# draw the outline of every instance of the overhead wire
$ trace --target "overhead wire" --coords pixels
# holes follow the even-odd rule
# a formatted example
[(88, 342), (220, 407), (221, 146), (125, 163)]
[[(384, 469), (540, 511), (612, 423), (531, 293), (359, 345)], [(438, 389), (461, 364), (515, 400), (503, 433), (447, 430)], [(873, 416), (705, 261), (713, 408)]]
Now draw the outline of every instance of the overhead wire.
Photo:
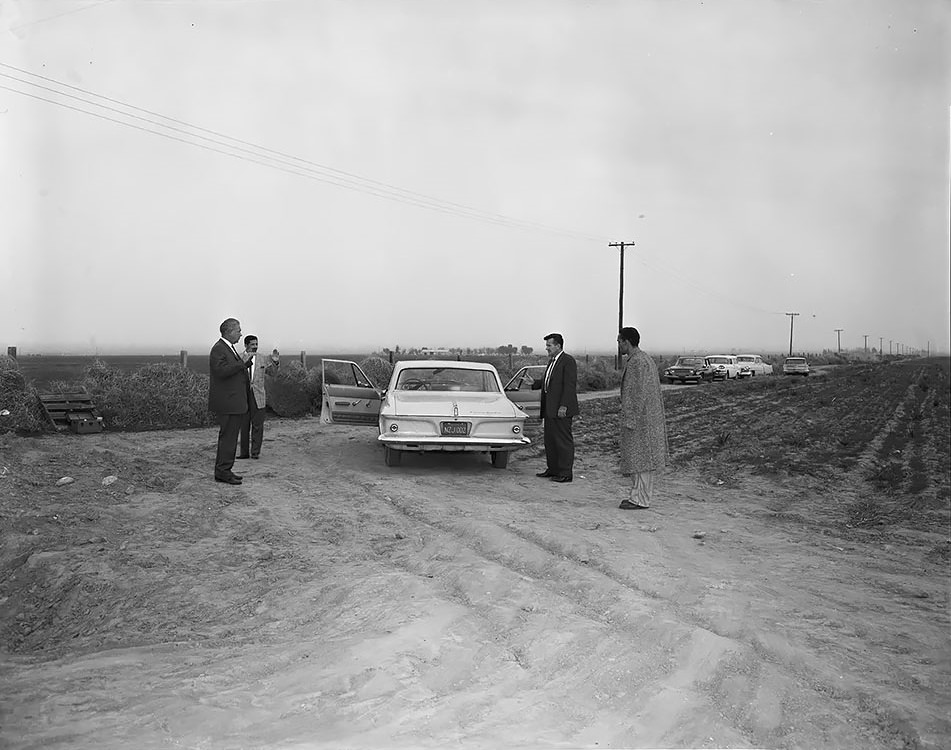
[[(42, 80), (61, 88), (47, 86), (0, 71), (0, 77), (118, 115), (114, 117), (44, 96), (0, 84), (1, 89), (130, 128), (219, 154), (333, 186), (396, 202), (445, 214), (522, 230), (532, 230), (596, 241), (605, 241), (600, 237), (490, 212), (438, 198), (342, 170), (177, 119), (5, 63), (0, 62), (0, 67)], [(785, 313), (757, 307), (718, 292), (657, 261), (649, 262), (640, 255), (635, 255), (637, 262), (654, 272), (674, 277), (696, 289), (701, 293), (761, 314), (780, 315)], [(110, 106), (60, 89), (66, 89), (116, 105)], [(129, 120), (145, 123), (148, 127)]]
[(694, 280), (682, 273), (658, 262), (650, 263), (641, 256), (635, 254), (635, 260), (642, 265), (650, 270), (676, 278), (709, 297), (719, 299), (738, 307), (742, 307), (758, 313), (773, 315), (784, 315), (782, 311), (770, 310), (751, 305), (732, 296), (720, 293), (715, 289)]
[(10, 27), (10, 31), (15, 31), (62, 17), (68, 15), (84, 11), (100, 5), (115, 2), (115, 0), (99, 0), (99, 2), (94, 2), (87, 5), (65, 11), (55, 14), (19, 24)]
[[(156, 130), (7, 86), (0, 88), (118, 124), (236, 158), (347, 189), (386, 199), (461, 217), (524, 230), (533, 230), (593, 240), (600, 240), (588, 234), (515, 218), (482, 210), (401, 188), (252, 143), (145, 109), (0, 62), (0, 66), (27, 75), (94, 97), (149, 116), (139, 115), (0, 71), (0, 75), (10, 80), (64, 97), (163, 129)], [(190, 139), (205, 141), (221, 148), (214, 148)], [(160, 118), (176, 125), (169, 125), (152, 118)], [(180, 134), (186, 138), (168, 134), (165, 130)]]

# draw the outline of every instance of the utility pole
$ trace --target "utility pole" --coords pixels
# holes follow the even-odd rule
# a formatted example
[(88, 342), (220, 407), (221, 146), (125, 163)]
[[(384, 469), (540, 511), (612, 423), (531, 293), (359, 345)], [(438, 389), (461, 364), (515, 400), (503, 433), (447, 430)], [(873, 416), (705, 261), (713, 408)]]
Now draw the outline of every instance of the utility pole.
[(790, 332), (789, 355), (787, 356), (792, 356), (793, 348), (793, 331), (794, 317), (801, 314), (797, 312), (786, 312), (785, 314), (790, 317)]
[(883, 341), (883, 337), (880, 337), (880, 345), (878, 349), (878, 354), (880, 358), (883, 354), (882, 349)]
[(868, 351), (868, 346), (867, 342), (868, 338), (868, 333), (862, 336), (864, 336), (864, 351), (867, 355)]
[[(616, 247), (620, 248), (619, 285), (618, 324), (618, 333), (623, 326), (623, 309), (624, 287), (624, 252), (626, 246), (634, 246), (634, 242), (623, 242), (616, 242), (608, 243), (608, 247)], [(621, 347), (619, 342), (616, 358), (616, 369), (621, 369), (622, 355)]]
[(834, 329), (837, 334), (837, 353), (841, 354), (841, 332), (845, 329)]
[(892, 356), (892, 348), (893, 342), (891, 339), (889, 342), (889, 356)]

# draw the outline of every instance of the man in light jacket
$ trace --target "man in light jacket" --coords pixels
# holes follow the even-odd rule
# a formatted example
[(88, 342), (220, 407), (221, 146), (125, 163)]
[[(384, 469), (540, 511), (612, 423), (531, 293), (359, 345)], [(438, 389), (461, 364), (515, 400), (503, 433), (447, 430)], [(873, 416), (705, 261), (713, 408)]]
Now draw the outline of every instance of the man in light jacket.
[(244, 339), (246, 352), (251, 355), (251, 364), (249, 370), (248, 412), (242, 424), (240, 432), (240, 450), (239, 459), (259, 459), (263, 440), (266, 399), (266, 389), (265, 384), (266, 376), (274, 374), (280, 365), (279, 352), (275, 348), (269, 357), (265, 358), (258, 354), (258, 337), (248, 334)]

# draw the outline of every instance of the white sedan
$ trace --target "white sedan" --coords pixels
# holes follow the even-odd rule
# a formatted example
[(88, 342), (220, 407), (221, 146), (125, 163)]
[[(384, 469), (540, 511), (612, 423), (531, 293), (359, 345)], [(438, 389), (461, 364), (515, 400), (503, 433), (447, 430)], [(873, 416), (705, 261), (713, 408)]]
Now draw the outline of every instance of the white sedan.
[(736, 379), (739, 374), (739, 367), (737, 363), (737, 358), (733, 355), (708, 355), (705, 357), (707, 365), (711, 368), (712, 380), (725, 380)]
[(760, 355), (744, 354), (738, 354), (736, 359), (739, 370), (738, 377), (753, 377), (757, 375), (769, 375), (773, 374), (773, 367), (771, 363), (764, 361)]
[(498, 468), (507, 467), (509, 452), (531, 444), (524, 432), (526, 413), (506, 397), (497, 371), (492, 365), (478, 362), (439, 360), (402, 361), (396, 364), (387, 387), (382, 390), (374, 386), (356, 363), (344, 360), (322, 360), (323, 392), (321, 418), (322, 423), (377, 424), (386, 464), (391, 467), (400, 464), (404, 452), (446, 451), (451, 452), (486, 452), (490, 454), (492, 465)]

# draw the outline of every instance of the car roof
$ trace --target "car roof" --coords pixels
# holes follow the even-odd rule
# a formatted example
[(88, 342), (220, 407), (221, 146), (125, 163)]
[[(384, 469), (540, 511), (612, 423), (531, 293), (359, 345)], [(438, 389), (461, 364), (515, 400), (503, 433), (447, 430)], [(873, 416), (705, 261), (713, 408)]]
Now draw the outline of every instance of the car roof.
[(495, 367), (489, 363), (468, 361), (446, 360), (404, 360), (397, 363), (394, 367), (394, 371), (412, 368), (449, 368), (479, 370), (488, 370), (495, 371)]
[(705, 355), (705, 357), (734, 357), (737, 355), (716, 354), (707, 354), (709, 355)]
[(742, 357), (756, 357), (761, 355), (749, 354), (739, 354), (733, 356)]

